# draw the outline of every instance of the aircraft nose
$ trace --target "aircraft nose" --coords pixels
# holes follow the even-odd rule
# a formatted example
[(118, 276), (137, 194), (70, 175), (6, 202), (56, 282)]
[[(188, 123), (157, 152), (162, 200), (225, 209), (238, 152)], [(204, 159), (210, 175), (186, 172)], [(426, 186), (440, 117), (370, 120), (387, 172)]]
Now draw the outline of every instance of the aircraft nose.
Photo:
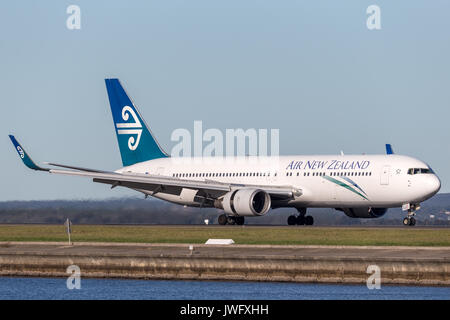
[(427, 189), (429, 194), (432, 195), (436, 194), (440, 189), (441, 185), (439, 178), (435, 175), (434, 174), (427, 177)]

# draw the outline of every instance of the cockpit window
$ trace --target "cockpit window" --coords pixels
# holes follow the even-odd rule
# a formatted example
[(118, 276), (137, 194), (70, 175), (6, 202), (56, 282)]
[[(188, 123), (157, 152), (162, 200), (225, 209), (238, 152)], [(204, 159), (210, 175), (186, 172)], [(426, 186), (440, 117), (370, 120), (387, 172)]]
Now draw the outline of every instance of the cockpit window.
[(426, 174), (435, 173), (430, 169), (432, 168), (411, 168), (409, 169), (408, 169), (407, 173), (411, 175), (420, 174)]

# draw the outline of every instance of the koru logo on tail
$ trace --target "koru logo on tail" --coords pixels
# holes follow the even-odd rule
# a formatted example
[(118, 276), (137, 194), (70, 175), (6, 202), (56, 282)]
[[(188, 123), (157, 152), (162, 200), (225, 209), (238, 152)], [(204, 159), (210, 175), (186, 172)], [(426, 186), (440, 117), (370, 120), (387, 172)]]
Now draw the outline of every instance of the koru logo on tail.
[(122, 110), (122, 118), (124, 121), (128, 121), (130, 114), (134, 121), (135, 122), (117, 123), (116, 126), (118, 135), (119, 134), (136, 135), (137, 137), (131, 136), (128, 140), (128, 148), (134, 151), (138, 147), (140, 140), (142, 132), (142, 126), (134, 110), (129, 106), (124, 106)]
[(19, 146), (17, 146), (17, 150), (19, 154), (19, 156), (23, 159), (25, 155), (23, 149)]

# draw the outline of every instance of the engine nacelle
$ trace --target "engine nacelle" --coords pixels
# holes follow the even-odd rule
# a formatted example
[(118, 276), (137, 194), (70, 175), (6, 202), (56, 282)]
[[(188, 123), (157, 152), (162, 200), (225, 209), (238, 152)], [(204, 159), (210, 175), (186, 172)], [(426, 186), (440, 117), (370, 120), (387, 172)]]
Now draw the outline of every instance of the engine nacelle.
[(247, 188), (230, 191), (226, 194), (223, 199), (221, 205), (225, 212), (225, 213), (236, 216), (261, 216), (266, 214), (269, 210), (271, 206), (271, 199), (269, 194), (263, 190), (259, 189), (252, 189)]
[(374, 208), (367, 207), (363, 208), (343, 208), (342, 211), (348, 216), (352, 218), (378, 218), (382, 216), (387, 212), (387, 208)]

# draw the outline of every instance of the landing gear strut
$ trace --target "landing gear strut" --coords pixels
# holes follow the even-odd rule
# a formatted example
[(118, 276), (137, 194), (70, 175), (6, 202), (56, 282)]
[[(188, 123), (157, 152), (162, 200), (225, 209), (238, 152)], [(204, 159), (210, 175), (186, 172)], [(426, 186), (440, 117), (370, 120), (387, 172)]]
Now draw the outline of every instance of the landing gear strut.
[(299, 215), (293, 215), (289, 216), (287, 221), (288, 225), (312, 225), (314, 224), (314, 220), (312, 216), (306, 216), (306, 208), (297, 208), (297, 210), (299, 213)]
[(218, 218), (218, 223), (221, 225), (228, 225), (226, 224), (233, 225), (243, 225), (245, 222), (245, 218), (240, 216), (230, 216), (225, 214), (221, 214)]
[(417, 211), (420, 207), (420, 205), (414, 205), (410, 205), (410, 206), (408, 210), (408, 215), (403, 220), (403, 225), (408, 226), (413, 226), (416, 224), (416, 220), (414, 216), (416, 215), (416, 209)]

